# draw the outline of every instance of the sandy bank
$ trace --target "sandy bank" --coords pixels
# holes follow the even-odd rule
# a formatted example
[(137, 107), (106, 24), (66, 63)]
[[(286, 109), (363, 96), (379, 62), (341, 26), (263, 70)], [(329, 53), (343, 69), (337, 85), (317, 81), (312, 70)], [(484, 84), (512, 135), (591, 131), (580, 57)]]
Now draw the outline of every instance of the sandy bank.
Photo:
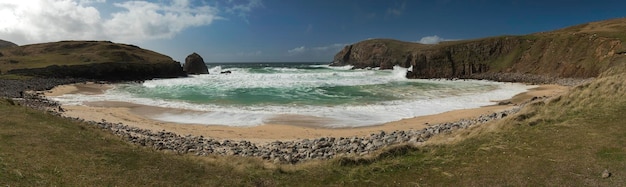
[[(192, 111), (141, 105), (123, 102), (94, 102), (84, 103), (84, 106), (63, 106), (66, 116), (82, 118), (86, 120), (100, 121), (104, 119), (109, 122), (120, 123), (135, 127), (157, 131), (163, 130), (183, 135), (188, 134), (222, 139), (243, 140), (259, 143), (281, 140), (311, 139), (321, 137), (342, 137), (365, 136), (382, 131), (390, 132), (396, 130), (422, 129), (431, 124), (448, 122), (471, 118), (484, 114), (502, 111), (510, 108), (514, 105), (534, 97), (551, 96), (565, 92), (569, 87), (554, 85), (542, 85), (511, 98), (512, 104), (488, 106), (472, 109), (456, 110), (443, 113), (400, 120), (376, 126), (352, 128), (323, 128), (305, 123), (317, 120), (316, 119), (302, 120), (292, 120), (295, 116), (283, 116), (282, 118), (273, 120), (272, 124), (268, 124), (252, 127), (234, 127), (214, 125), (181, 124), (151, 120), (148, 116), (161, 114), (165, 112), (172, 113), (188, 113)], [(108, 85), (89, 83), (85, 84), (62, 85), (46, 92), (45, 96), (56, 96), (73, 93), (90, 94), (101, 94), (112, 86)], [(302, 119), (299, 115), (297, 119)]]

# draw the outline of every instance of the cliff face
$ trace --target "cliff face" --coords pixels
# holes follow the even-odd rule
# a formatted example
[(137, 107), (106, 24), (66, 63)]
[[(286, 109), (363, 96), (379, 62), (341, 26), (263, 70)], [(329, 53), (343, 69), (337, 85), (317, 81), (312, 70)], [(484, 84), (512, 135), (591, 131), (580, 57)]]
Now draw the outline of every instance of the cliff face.
[(372, 67), (379, 67), (383, 69), (388, 69), (396, 65), (407, 67), (413, 66), (412, 71), (406, 76), (410, 78), (474, 78), (486, 73), (518, 73), (550, 76), (555, 77), (572, 77), (579, 78), (594, 77), (610, 66), (611, 59), (626, 56), (626, 18), (586, 24), (546, 33), (540, 33), (522, 36), (504, 36), (473, 40), (446, 42), (433, 45), (429, 45), (384, 39), (366, 40), (346, 47), (336, 55), (331, 65), (353, 65), (357, 68)]
[(4, 54), (0, 59), (0, 69), (2, 73), (41, 77), (70, 78), (83, 78), (112, 81), (125, 80), (143, 80), (155, 78), (166, 78), (186, 76), (182, 69), (180, 63), (167, 56), (148, 50), (143, 49), (132, 45), (120, 44), (104, 41), (65, 41), (61, 42), (56, 42), (30, 45), (0, 49), (0, 53)]

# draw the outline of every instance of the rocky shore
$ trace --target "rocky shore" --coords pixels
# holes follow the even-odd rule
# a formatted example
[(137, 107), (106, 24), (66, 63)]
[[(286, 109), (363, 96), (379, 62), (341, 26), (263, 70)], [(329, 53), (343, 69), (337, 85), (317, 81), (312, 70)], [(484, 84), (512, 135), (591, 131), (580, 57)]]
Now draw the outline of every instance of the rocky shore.
[[(293, 164), (304, 161), (318, 159), (329, 159), (344, 156), (363, 156), (392, 145), (405, 144), (419, 145), (437, 134), (448, 133), (461, 129), (465, 129), (491, 121), (504, 118), (519, 111), (526, 104), (522, 104), (505, 111), (482, 115), (472, 119), (465, 119), (458, 121), (431, 125), (427, 128), (420, 130), (399, 130), (391, 132), (381, 131), (377, 133), (362, 137), (322, 137), (314, 139), (308, 139), (288, 141), (275, 141), (270, 143), (259, 145), (246, 141), (237, 141), (225, 139), (216, 139), (209, 137), (187, 135), (183, 136), (170, 132), (162, 131), (156, 132), (129, 126), (122, 123), (113, 123), (105, 121), (85, 121), (79, 118), (67, 118), (88, 124), (110, 132), (129, 142), (142, 146), (147, 146), (159, 150), (166, 150), (181, 154), (193, 154), (201, 156), (212, 155), (238, 156), (245, 157), (255, 157), (283, 164), (288, 163)], [(49, 110), (55, 114), (61, 116), (62, 110)], [(533, 98), (532, 101), (546, 98)]]
[(288, 163), (292, 164), (308, 160), (323, 159), (329, 159), (344, 156), (363, 156), (392, 145), (405, 144), (418, 145), (432, 137), (438, 134), (447, 133), (460, 129), (464, 129), (491, 121), (500, 119), (516, 113), (528, 103), (542, 98), (535, 98), (515, 106), (511, 109), (495, 113), (485, 114), (472, 119), (465, 119), (453, 122), (437, 124), (429, 124), (427, 128), (419, 130), (399, 130), (391, 132), (382, 131), (361, 137), (323, 137), (312, 139), (285, 141), (277, 141), (261, 145), (246, 141), (239, 141), (199, 136), (181, 135), (170, 132), (162, 131), (157, 132), (138, 128), (119, 123), (112, 123), (104, 120), (98, 121), (88, 121), (78, 118), (65, 117), (61, 114), (65, 111), (58, 103), (49, 101), (44, 97), (36, 93), (20, 91), (21, 90), (43, 90), (52, 88), (56, 85), (73, 83), (86, 81), (75, 79), (40, 79), (27, 81), (2, 80), (3, 97), (11, 97), (19, 104), (42, 110), (46, 110), (55, 115), (88, 124), (112, 133), (131, 143), (143, 146), (147, 146), (159, 150), (167, 150), (182, 154), (193, 154), (201, 156), (208, 155), (221, 155), (251, 157), (256, 157), (278, 163)]
[(553, 84), (565, 86), (573, 86), (588, 82), (594, 79), (592, 78), (561, 78), (553, 76), (545, 75), (524, 74), (520, 73), (483, 73), (481, 74), (475, 74), (468, 77), (468, 78), (473, 79), (481, 79), (494, 81), (501, 82), (520, 82), (530, 84)]
[(77, 83), (85, 82), (89, 81), (87, 79), (71, 78), (33, 78), (25, 80), (9, 79), (0, 79), (0, 97), (13, 98), (19, 98), (23, 97), (24, 91), (33, 90), (38, 91), (49, 90), (56, 86), (61, 85)]

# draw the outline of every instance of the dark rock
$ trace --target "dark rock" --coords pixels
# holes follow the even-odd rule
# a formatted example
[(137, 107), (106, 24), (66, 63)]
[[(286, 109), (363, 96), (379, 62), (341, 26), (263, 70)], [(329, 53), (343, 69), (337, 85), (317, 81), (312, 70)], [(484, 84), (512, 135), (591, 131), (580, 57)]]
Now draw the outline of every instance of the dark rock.
[(220, 72), (220, 74), (229, 74), (233, 73), (229, 70), (225, 71)]
[(509, 105), (513, 103), (509, 100), (506, 100), (498, 102), (498, 105)]
[(185, 62), (183, 66), (183, 71), (184, 71), (188, 74), (209, 74), (209, 73), (208, 69), (202, 57), (196, 53), (195, 52), (186, 57)]

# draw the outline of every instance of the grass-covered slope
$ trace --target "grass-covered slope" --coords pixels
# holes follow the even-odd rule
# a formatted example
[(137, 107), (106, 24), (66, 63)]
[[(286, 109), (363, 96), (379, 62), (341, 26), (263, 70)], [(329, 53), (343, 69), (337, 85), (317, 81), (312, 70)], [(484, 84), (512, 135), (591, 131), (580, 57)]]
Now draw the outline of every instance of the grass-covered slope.
[[(535, 103), (520, 113), (500, 121), (438, 137), (423, 147), (402, 146), (388, 150), (370, 158), (347, 158), (309, 163), (293, 166), (272, 166), (255, 159), (223, 157), (195, 157), (188, 155), (177, 155), (151, 150), (126, 143), (119, 138), (89, 126), (23, 107), (10, 105), (5, 100), (0, 103), (0, 185), (21, 186), (46, 185), (89, 186), (93, 185), (124, 186), (148, 185), (171, 186), (231, 186), (235, 185), (254, 186), (466, 186), (616, 186), (626, 184), (626, 114), (626, 68), (622, 61), (591, 83), (576, 87), (566, 94), (548, 101)], [(606, 169), (612, 174), (609, 178), (602, 178), (602, 172)]]
[(171, 77), (184, 76), (181, 65), (170, 57), (148, 50), (142, 49), (136, 46), (109, 42), (105, 41), (63, 41), (57, 42), (36, 44), (14, 47), (4, 48), (0, 49), (0, 72), (4, 74), (12, 74), (43, 77), (65, 77), (84, 78), (108, 80), (129, 80), (146, 79), (158, 77)]
[[(270, 176), (269, 170), (265, 171), (261, 170), (246, 171), (246, 167), (261, 167), (246, 159), (238, 159), (220, 158), (218, 162), (206, 157), (184, 156), (165, 153), (131, 145), (113, 135), (90, 126), (61, 118), (25, 107), (12, 105), (2, 98), (0, 105), (0, 185), (5, 186), (231, 186), (235, 184), (246, 184), (253, 185), (258, 181), (254, 178), (258, 175)], [(253, 172), (262, 172), (257, 174)]]

